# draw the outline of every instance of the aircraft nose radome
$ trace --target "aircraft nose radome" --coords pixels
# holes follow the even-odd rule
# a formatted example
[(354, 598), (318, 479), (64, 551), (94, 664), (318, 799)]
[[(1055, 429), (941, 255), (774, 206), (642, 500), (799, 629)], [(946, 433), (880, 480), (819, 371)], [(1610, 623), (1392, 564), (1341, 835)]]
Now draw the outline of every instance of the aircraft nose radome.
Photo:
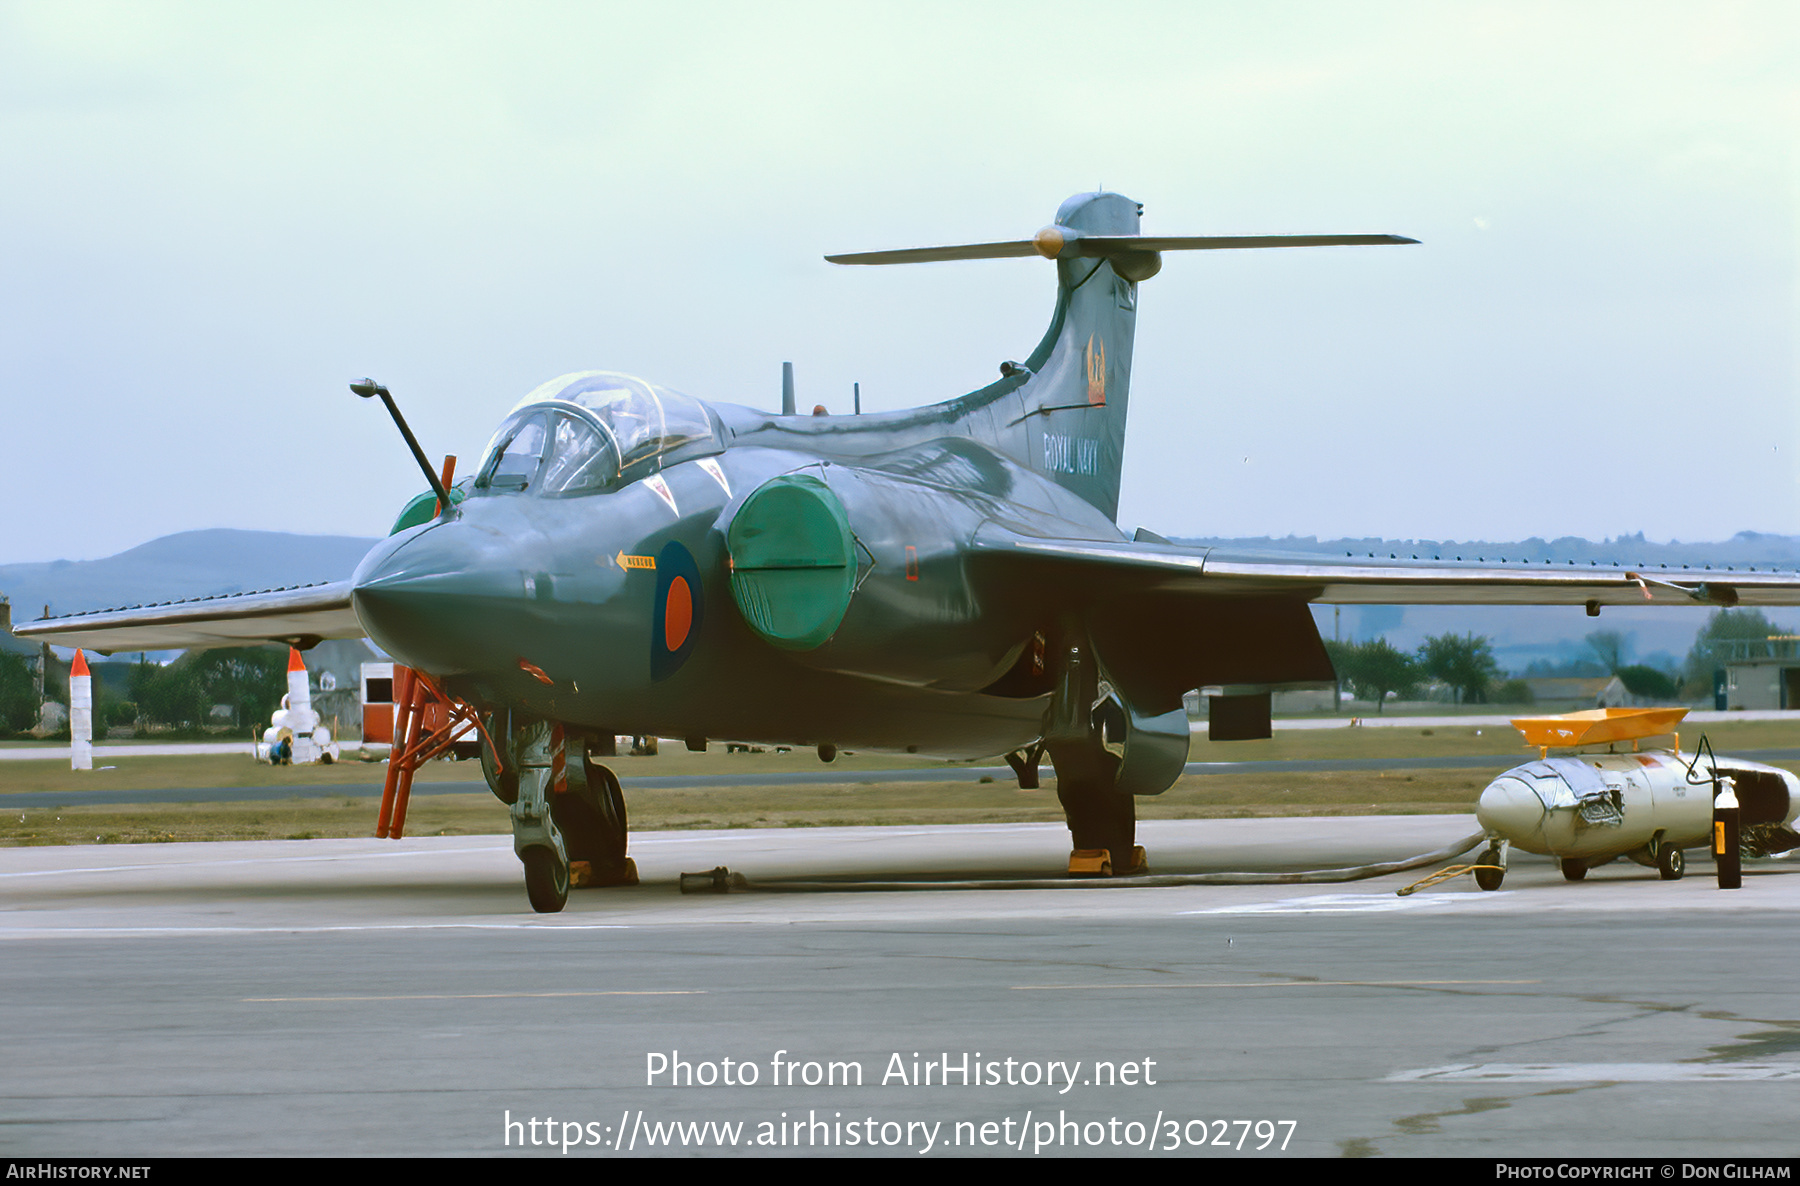
[(1479, 822), (1490, 831), (1499, 833), (1515, 843), (1529, 839), (1540, 831), (1545, 815), (1544, 804), (1534, 790), (1521, 780), (1508, 774), (1503, 774), (1490, 783), (1480, 796), (1476, 813)]
[(460, 523), (443, 523), (385, 541), (366, 557), (353, 577), (352, 603), (363, 626), (382, 649), (402, 663), (439, 674), (469, 670), (487, 660), (483, 626), (501, 603), (518, 600), (518, 564), (489, 554), (505, 542)]

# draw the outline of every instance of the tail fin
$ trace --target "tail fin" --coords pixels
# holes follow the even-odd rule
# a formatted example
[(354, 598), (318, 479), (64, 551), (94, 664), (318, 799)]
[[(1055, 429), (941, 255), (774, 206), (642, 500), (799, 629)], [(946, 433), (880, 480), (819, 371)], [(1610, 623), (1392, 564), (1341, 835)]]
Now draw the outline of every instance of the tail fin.
[[(1025, 463), (1116, 519), (1125, 441), (1126, 419), (1136, 315), (1137, 283), (1157, 271), (1159, 257), (1132, 255), (1058, 258), (1058, 297), (1051, 329), (1023, 367), (1030, 372), (1006, 407), (1017, 401), (1017, 410), (996, 427), (1005, 434), (1002, 439)], [(1141, 207), (1120, 195), (1100, 193), (1071, 198), (1058, 211), (1055, 227), (1102, 235), (1136, 235)]]
[(1141, 205), (1119, 194), (1099, 192), (1072, 196), (1058, 210), (1055, 221), (1032, 239), (827, 256), (829, 262), (844, 264), (889, 264), (1039, 255), (1056, 261), (1059, 285), (1055, 313), (1047, 333), (1026, 362), (1002, 364), (1002, 380), (952, 403), (968, 417), (970, 432), (990, 441), (1116, 519), (1122, 468), (1138, 284), (1160, 271), (1162, 251), (1318, 246), (1405, 244), (1417, 241), (1393, 235), (1145, 237), (1139, 233)]

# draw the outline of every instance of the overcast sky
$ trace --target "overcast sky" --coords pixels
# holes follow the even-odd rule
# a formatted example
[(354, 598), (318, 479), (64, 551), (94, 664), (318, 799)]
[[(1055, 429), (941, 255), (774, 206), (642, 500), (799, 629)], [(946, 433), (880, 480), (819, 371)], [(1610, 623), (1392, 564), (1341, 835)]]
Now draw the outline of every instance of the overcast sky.
[(422, 480), (379, 407), (350, 395), (345, 381), (369, 373), (393, 388), (428, 453), (474, 462), (505, 408), (546, 377), (589, 367), (630, 371), (709, 399), (777, 407), (781, 361), (795, 361), (802, 401), (847, 410), (854, 380), (872, 411), (935, 402), (983, 384), (1035, 343), (1051, 310), (1052, 268), (1032, 259), (881, 269), (834, 269), (822, 253), (1030, 235), (1067, 195), (1102, 185), (1142, 201), (1149, 234), (1399, 232), (1421, 247), (1173, 255), (1142, 293), (1121, 523), (1173, 534), (1315, 534), (1467, 539), (1645, 532), (1653, 539), (1718, 539), (1742, 529), (1800, 533), (1796, 267), (1800, 211), (1800, 9), (1791, 3), (852, 4), (78, 4), (0, 3), (0, 438), (6, 442), (0, 562), (99, 557), (175, 530), (218, 526), (379, 535)]

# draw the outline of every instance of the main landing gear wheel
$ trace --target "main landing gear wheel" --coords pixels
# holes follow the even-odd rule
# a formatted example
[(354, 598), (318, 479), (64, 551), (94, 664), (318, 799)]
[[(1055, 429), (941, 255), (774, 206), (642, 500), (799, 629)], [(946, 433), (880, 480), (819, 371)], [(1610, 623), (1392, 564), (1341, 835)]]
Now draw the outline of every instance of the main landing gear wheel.
[[(1483, 853), (1474, 872), (1475, 882), (1482, 891), (1495, 891), (1501, 887), (1505, 873), (1504, 867), (1500, 867), (1501, 859), (1498, 850), (1491, 848)], [(1492, 868), (1480, 866), (1497, 866)]]
[(1135, 843), (1135, 801), (1133, 797), (1078, 780), (1059, 777), (1057, 791), (1066, 816), (1073, 844), (1068, 873), (1075, 876), (1141, 876), (1148, 868), (1143, 848)]
[(523, 858), (527, 894), (534, 911), (541, 913), (556, 913), (562, 911), (566, 904), (569, 887), (569, 870), (553, 850), (540, 846), (533, 846), (525, 851)]
[(628, 823), (624, 797), (619, 780), (611, 769), (585, 755), (581, 763), (569, 765), (571, 793), (556, 799), (557, 820), (573, 866), (572, 883), (577, 887), (626, 886), (639, 884), (635, 862), (627, 855)]
[(1662, 880), (1668, 881), (1679, 880), (1683, 875), (1685, 862), (1682, 850), (1672, 845), (1665, 844), (1658, 853), (1657, 866)]
[(1577, 858), (1563, 858), (1560, 862), (1560, 868), (1563, 876), (1567, 881), (1574, 882), (1582, 881), (1586, 877), (1589, 867), (1584, 860)]

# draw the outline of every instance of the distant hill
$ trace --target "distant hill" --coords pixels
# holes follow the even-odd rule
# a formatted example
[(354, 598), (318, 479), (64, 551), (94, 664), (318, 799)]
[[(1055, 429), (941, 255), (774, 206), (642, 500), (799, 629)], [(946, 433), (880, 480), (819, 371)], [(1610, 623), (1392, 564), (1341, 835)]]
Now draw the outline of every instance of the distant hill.
[(0, 594), (10, 599), (15, 623), (38, 618), (47, 604), (54, 615), (348, 578), (376, 540), (353, 537), (304, 535), (259, 531), (214, 529), (171, 534), (104, 559), (0, 565)]

